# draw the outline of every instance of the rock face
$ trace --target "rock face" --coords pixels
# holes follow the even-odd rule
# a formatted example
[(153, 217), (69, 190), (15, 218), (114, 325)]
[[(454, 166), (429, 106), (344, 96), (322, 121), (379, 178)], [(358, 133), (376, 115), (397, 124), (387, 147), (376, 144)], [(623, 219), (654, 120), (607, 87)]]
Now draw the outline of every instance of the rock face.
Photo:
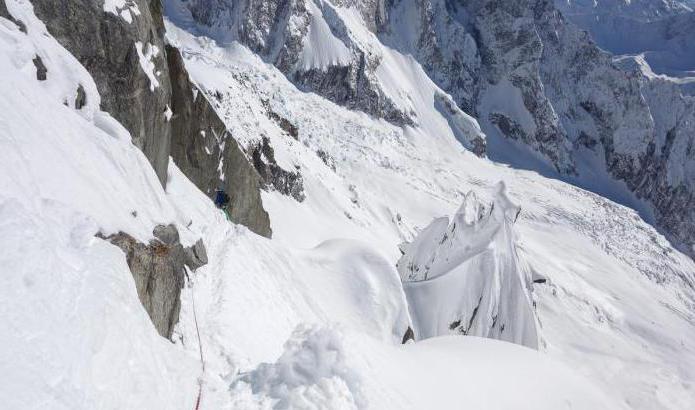
[[(638, 64), (628, 69), (596, 46), (589, 35), (567, 22), (549, 0), (500, 1), (484, 0), (449, 1), (445, 0), (398, 0), (387, 11), (389, 22), (380, 26), (380, 39), (417, 58), (432, 79), (455, 99), (457, 104), (478, 119), (484, 132), (490, 137), (518, 141), (530, 147), (562, 174), (580, 174), (589, 170), (580, 168), (588, 156), (592, 163), (603, 163), (607, 174), (624, 182), (636, 196), (651, 205), (657, 223), (673, 241), (690, 252), (695, 240), (695, 222), (693, 165), (692, 99), (668, 81), (651, 76)], [(415, 34), (405, 39), (398, 26), (417, 27)], [(682, 14), (673, 18), (687, 19), (691, 16)], [(673, 2), (671, 9), (683, 9)], [(493, 158), (500, 153), (488, 152)]]
[(167, 45), (166, 49), (170, 75), (172, 82), (172, 145), (171, 156), (191, 181), (210, 197), (214, 195), (216, 189), (221, 187), (230, 197), (230, 205), (228, 211), (231, 219), (248, 227), (253, 231), (268, 238), (272, 234), (268, 213), (263, 209), (260, 194), (260, 177), (251, 165), (237, 143), (227, 130), (224, 124), (201, 91), (191, 82), (178, 49)]
[[(166, 186), (168, 162), (170, 155), (183, 172), (205, 193), (212, 197), (216, 188), (221, 187), (231, 196), (230, 218), (235, 222), (245, 225), (257, 233), (269, 237), (271, 233), (269, 217), (262, 205), (258, 175), (202, 93), (198, 96), (197, 87), (190, 82), (178, 50), (165, 44), (161, 1), (124, 0), (119, 3), (87, 0), (72, 0), (60, 2), (49, 0), (33, 0), (36, 15), (46, 24), (50, 33), (86, 67), (96, 82), (101, 98), (102, 109), (108, 112), (129, 130), (133, 138), (133, 143), (143, 151), (155, 170), (163, 186)], [(115, 4), (111, 10), (106, 6)], [(76, 101), (76, 106), (85, 102)]]
[(305, 198), (302, 174), (298, 171), (288, 171), (280, 167), (276, 161), (273, 148), (270, 145), (268, 137), (263, 137), (260, 143), (252, 149), (252, 161), (262, 180), (265, 187), (269, 189), (273, 189), (285, 195), (293, 197), (297, 201), (302, 202)]
[[(171, 96), (163, 39), (163, 26), (160, 6), (158, 1), (136, 0), (123, 1), (123, 7), (108, 11), (104, 10), (104, 1), (82, 0), (57, 1), (47, 0), (33, 0), (35, 14), (45, 23), (50, 33), (84, 65), (95, 81), (101, 96), (102, 109), (108, 112), (129, 130), (133, 138), (133, 143), (143, 151), (152, 164), (162, 184), (165, 185), (170, 146), (171, 128), (166, 120), (165, 115)], [(153, 65), (145, 68), (142, 63), (148, 63)]]
[(179, 233), (174, 225), (161, 225), (156, 227), (153, 232), (155, 239), (146, 244), (140, 243), (129, 235), (121, 232), (107, 237), (97, 235), (122, 249), (125, 254), (128, 265), (135, 281), (138, 296), (140, 300), (160, 335), (170, 339), (174, 328), (179, 319), (180, 305), (180, 294), (185, 281), (186, 267), (193, 271), (207, 263), (207, 257), (204, 245), (199, 240), (193, 247), (185, 248), (179, 243)]

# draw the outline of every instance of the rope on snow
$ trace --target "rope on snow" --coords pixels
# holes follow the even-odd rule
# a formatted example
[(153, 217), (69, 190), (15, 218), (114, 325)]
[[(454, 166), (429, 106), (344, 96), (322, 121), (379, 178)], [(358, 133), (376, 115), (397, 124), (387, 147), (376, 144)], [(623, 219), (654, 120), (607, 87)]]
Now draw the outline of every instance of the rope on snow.
[(202, 345), (197, 318), (194, 293), (191, 286), (191, 295), (193, 312), (194, 316), (194, 320), (198, 342), (200, 359), (202, 368), (201, 376), (198, 382), (198, 393), (195, 406), (195, 410), (199, 410), (201, 401), (202, 393), (202, 382), (205, 371), (205, 364)]

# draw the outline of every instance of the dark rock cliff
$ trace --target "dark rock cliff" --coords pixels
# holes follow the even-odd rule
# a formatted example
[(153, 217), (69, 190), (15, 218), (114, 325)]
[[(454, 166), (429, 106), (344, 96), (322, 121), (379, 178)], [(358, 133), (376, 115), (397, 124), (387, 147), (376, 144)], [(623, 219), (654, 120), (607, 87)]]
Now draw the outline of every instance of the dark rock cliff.
[(166, 50), (172, 87), (172, 109), (174, 113), (172, 120), (172, 144), (171, 155), (175, 162), (193, 183), (209, 196), (214, 195), (216, 188), (222, 187), (230, 196), (229, 214), (232, 220), (245, 225), (258, 234), (268, 237), (272, 234), (268, 215), (261, 204), (259, 175), (249, 163), (246, 157), (202, 92), (191, 82), (178, 49), (167, 45)]
[[(138, 7), (139, 15), (130, 14), (132, 22), (128, 23), (123, 17), (104, 11), (103, 1), (83, 0), (56, 1), (52, 0), (32, 0), (35, 13), (46, 25), (49, 32), (84, 65), (95, 81), (101, 97), (101, 106), (130, 131), (134, 144), (142, 150), (150, 161), (162, 184), (166, 185), (166, 179), (170, 145), (171, 128), (166, 120), (166, 113), (171, 95), (164, 49), (162, 17), (158, 1), (137, 0), (129, 3)], [(159, 73), (156, 83), (152, 82), (141, 66), (139, 52), (152, 55), (151, 61)], [(131, 13), (129, 9), (121, 13)]]
[[(170, 155), (183, 172), (208, 196), (213, 196), (216, 188), (223, 187), (231, 197), (230, 216), (233, 222), (243, 224), (256, 233), (269, 237), (271, 233), (268, 213), (263, 209), (260, 193), (259, 176), (234, 139), (228, 134), (224, 125), (205, 98), (190, 81), (177, 49), (165, 44), (162, 8), (160, 0), (127, 0), (123, 9), (116, 10), (117, 14), (105, 11), (103, 2), (90, 0), (32, 0), (36, 15), (45, 23), (50, 33), (85, 66), (94, 79), (101, 96), (101, 108), (123, 124), (133, 137), (133, 143), (145, 153), (163, 185), (166, 186), (168, 162)], [(143, 63), (152, 65), (148, 72)]]

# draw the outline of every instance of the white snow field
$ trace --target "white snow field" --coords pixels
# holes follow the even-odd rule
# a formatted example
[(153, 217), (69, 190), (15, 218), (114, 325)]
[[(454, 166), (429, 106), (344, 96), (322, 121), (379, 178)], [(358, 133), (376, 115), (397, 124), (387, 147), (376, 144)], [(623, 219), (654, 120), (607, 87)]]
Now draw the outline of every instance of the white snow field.
[[(446, 409), (690, 409), (695, 401), (695, 263), (677, 251), (634, 211), (564, 183), (492, 163), (467, 152), (434, 106), (438, 91), (412, 59), (390, 50), (383, 72), (417, 74), (391, 79), (389, 93), (411, 101), (421, 120), (419, 127), (402, 129), (296, 89), (281, 73), (236, 43), (221, 49), (208, 39), (194, 37), (168, 24), (169, 40), (182, 48), (193, 79), (210, 95), (219, 91), (218, 111), (240, 143), (247, 145), (264, 135), (271, 139), (279, 165), (302, 172), (307, 200), (301, 203), (273, 191), (263, 192), (264, 205), (270, 214), (274, 237), (268, 240), (230, 223), (172, 163), (165, 192), (145, 157), (131, 143), (129, 134), (107, 114), (100, 111), (97, 89), (85, 70), (46, 31), (26, 0), (6, 0), (9, 11), (27, 25), (28, 35), (0, 17), (0, 267), (0, 375), (0, 406), (12, 409), (193, 409), (202, 384), (201, 409), (293, 408)], [(420, 311), (408, 305), (396, 266), (401, 242), (410, 241), (435, 218), (453, 214), (471, 189), (487, 204), (492, 201), (498, 181), (505, 181), (508, 198), (522, 210), (513, 226), (516, 252), (532, 274), (549, 280), (534, 287), (539, 336), (538, 351), (507, 342), (467, 336), (441, 336), (400, 345), (404, 332)], [(173, 344), (159, 337), (141, 305), (122, 251), (93, 235), (123, 231), (145, 242), (156, 224), (175, 222), (186, 245), (202, 236), (210, 262), (193, 274), (182, 295), (182, 311)], [(264, 102), (299, 127), (299, 141), (288, 136), (265, 113)], [(38, 82), (32, 59), (38, 54), (48, 69), (48, 81)], [(72, 103), (79, 83), (86, 89), (88, 105), (77, 111)], [(201, 367), (195, 317), (200, 331), (205, 368)], [(337, 56), (324, 54), (304, 61), (324, 62)], [(336, 7), (347, 22), (356, 14)], [(316, 153), (319, 149), (330, 157), (326, 164)], [(473, 119), (467, 132), (480, 132)]]

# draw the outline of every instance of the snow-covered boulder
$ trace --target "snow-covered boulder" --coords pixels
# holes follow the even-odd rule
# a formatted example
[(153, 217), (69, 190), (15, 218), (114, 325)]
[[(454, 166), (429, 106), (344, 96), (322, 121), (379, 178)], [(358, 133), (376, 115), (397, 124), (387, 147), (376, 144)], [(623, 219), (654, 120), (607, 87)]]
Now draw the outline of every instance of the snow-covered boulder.
[(397, 264), (402, 278), (413, 322), (416, 340), (447, 334), (458, 334), (488, 337), (518, 343), (537, 349), (538, 343), (537, 321), (532, 300), (532, 276), (529, 268), (519, 256), (517, 249), (517, 239), (513, 227), (521, 209), (506, 197), (504, 183), (499, 183), (492, 204), (488, 206), (483, 205), (472, 191), (465, 196), (463, 203), (451, 220), (446, 217), (436, 219), (416, 237), (412, 243), (403, 246), (404, 254)]

